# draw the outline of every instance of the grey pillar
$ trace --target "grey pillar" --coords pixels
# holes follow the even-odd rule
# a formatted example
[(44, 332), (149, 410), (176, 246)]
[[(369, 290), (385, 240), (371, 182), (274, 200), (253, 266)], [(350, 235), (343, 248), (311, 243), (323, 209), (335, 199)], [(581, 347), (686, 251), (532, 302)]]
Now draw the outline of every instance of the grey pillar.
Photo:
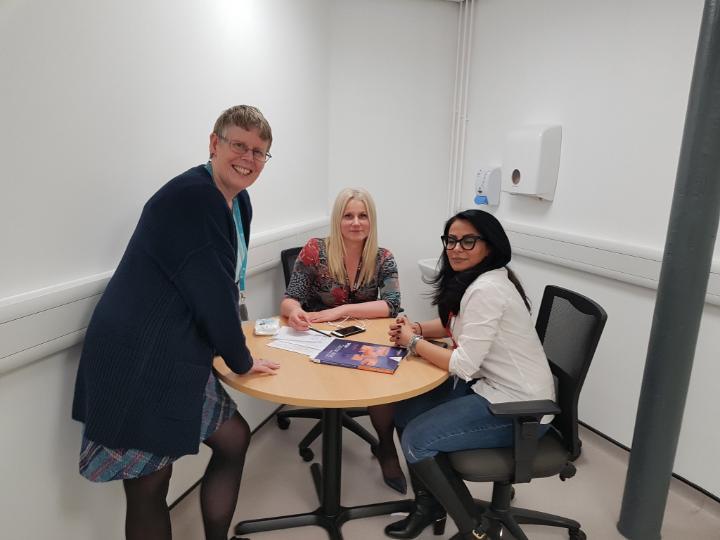
[(718, 225), (720, 205), (720, 15), (717, 0), (706, 0), (701, 26), (665, 248), (629, 463), (618, 529), (627, 538), (634, 540), (655, 540), (659, 538), (682, 420)]

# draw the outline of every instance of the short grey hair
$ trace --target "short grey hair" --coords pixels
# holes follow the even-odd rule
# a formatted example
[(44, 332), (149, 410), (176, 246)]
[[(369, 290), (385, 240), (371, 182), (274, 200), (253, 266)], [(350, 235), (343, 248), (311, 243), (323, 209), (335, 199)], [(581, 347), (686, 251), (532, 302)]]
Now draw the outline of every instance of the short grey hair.
[(257, 107), (247, 105), (238, 105), (229, 108), (222, 113), (216, 121), (212, 132), (223, 138), (228, 127), (233, 126), (239, 127), (248, 131), (257, 130), (261, 139), (268, 142), (268, 151), (272, 143), (272, 130), (267, 120)]

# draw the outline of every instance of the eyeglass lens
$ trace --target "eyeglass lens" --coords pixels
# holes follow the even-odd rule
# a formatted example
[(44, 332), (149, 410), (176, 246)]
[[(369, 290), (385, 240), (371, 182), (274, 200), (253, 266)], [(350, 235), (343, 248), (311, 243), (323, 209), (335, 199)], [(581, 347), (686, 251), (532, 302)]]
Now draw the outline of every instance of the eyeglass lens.
[(250, 150), (252, 153), (253, 159), (260, 162), (264, 162), (271, 158), (271, 154), (262, 151), (258, 149), (252, 149), (242, 142), (229, 140), (224, 137), (219, 137), (226, 141), (227, 141), (231, 149), (236, 153), (240, 155), (244, 155)]
[(455, 248), (458, 242), (463, 250), (470, 250), (474, 248), (477, 241), (482, 238), (478, 236), (466, 236), (459, 239), (449, 236), (442, 236), (441, 239), (445, 248), (451, 250)]
[(239, 142), (231, 142), (230, 144), (232, 149), (238, 154), (243, 155), (249, 151), (247, 150), (251, 150), (253, 158), (258, 161), (266, 161), (267, 157), (265, 153), (260, 150), (255, 149), (251, 149), (243, 143)]

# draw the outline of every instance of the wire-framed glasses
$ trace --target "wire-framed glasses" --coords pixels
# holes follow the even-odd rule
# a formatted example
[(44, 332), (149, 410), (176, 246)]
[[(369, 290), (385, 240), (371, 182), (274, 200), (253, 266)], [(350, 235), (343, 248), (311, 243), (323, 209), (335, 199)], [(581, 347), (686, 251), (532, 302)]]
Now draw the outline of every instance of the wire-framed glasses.
[(484, 237), (479, 235), (466, 235), (459, 239), (453, 236), (445, 235), (440, 237), (443, 245), (446, 250), (451, 250), (455, 248), (458, 243), (463, 250), (470, 250), (474, 248), (478, 240), (484, 240)]
[(267, 162), (272, 156), (269, 152), (265, 152), (259, 149), (252, 149), (242, 142), (231, 140), (221, 135), (217, 137), (227, 143), (233, 152), (239, 155), (245, 155), (248, 151), (252, 152), (253, 159), (258, 162)]

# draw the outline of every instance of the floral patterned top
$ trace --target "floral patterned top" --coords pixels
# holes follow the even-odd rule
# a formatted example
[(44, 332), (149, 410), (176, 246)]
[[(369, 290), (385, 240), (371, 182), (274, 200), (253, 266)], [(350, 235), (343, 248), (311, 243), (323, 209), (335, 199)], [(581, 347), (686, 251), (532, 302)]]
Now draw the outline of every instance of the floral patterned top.
[(378, 300), (384, 300), (389, 306), (389, 317), (396, 317), (400, 309), (400, 294), (397, 265), (391, 252), (383, 248), (379, 248), (376, 256), (375, 275), (371, 281), (353, 290), (347, 281), (338, 283), (330, 274), (325, 239), (311, 238), (298, 254), (289, 284), (284, 297), (297, 300), (305, 311), (318, 311), (350, 303), (359, 303)]

